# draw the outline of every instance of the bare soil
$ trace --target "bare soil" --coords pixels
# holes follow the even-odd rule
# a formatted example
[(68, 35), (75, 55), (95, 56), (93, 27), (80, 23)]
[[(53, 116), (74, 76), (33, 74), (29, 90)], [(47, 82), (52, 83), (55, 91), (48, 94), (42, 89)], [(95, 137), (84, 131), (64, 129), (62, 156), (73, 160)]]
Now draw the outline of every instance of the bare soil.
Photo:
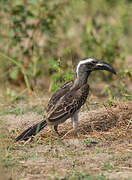
[[(24, 113), (9, 113), (1, 115), (0, 119), (4, 121), (3, 131), (7, 135), (3, 137), (3, 150), (1, 151), (3, 154), (2, 160), (3, 164), (1, 177), (9, 180), (40, 180), (59, 179), (64, 180), (73, 179), (103, 179), (103, 180), (107, 179), (132, 180), (132, 102), (115, 102), (111, 105), (104, 105), (91, 107), (88, 111), (87, 104), (81, 110), (79, 118), (79, 125), (78, 138), (73, 138), (72, 125), (70, 120), (67, 121), (59, 126), (59, 132), (63, 134), (67, 133), (67, 135), (62, 138), (58, 138), (52, 131), (50, 127), (46, 127), (37, 137), (30, 141), (14, 143), (13, 140), (22, 130), (42, 119), (42, 114), (40, 115), (33, 110), (37, 107), (41, 107), (41, 103), (38, 99), (34, 99), (27, 102), (22, 101), (15, 105), (9, 107), (16, 108), (24, 108)], [(27, 107), (31, 108), (27, 113), (26, 111)], [(47, 102), (47, 97), (42, 100)]]

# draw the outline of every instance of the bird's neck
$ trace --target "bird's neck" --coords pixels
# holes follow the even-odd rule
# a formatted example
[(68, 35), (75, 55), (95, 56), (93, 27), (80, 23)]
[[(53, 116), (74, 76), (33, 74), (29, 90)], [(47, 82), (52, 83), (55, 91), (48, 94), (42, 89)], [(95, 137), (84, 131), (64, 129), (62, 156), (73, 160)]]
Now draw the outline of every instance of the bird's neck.
[(90, 72), (84, 72), (79, 74), (78, 73), (77, 77), (74, 82), (73, 87), (74, 89), (75, 87), (79, 88), (83, 85), (87, 83), (88, 78), (90, 74)]

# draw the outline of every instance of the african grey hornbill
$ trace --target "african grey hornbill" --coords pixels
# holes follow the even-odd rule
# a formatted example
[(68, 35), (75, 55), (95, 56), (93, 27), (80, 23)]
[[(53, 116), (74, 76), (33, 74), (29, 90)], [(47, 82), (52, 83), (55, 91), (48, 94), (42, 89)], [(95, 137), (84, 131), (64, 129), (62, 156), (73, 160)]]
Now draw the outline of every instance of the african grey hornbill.
[(112, 73), (116, 74), (116, 73), (112, 66), (104, 61), (103, 60), (99, 60), (95, 58), (88, 58), (80, 61), (77, 66), (76, 71), (76, 76), (77, 74), (75, 81), (69, 81), (59, 88), (56, 91), (52, 96), (49, 102), (45, 111), (44, 117), (42, 121), (28, 128), (19, 135), (15, 140), (16, 141), (22, 140), (26, 140), (30, 137), (35, 135), (40, 131), (47, 125), (49, 125), (53, 126), (56, 133), (58, 133), (57, 128), (59, 124), (64, 122), (69, 118), (71, 118), (73, 123), (73, 128), (75, 133), (77, 132), (78, 124), (78, 114), (79, 110), (81, 107), (86, 101), (89, 91), (89, 86), (87, 82), (89, 76), (92, 71), (99, 70), (104, 70), (109, 71)]

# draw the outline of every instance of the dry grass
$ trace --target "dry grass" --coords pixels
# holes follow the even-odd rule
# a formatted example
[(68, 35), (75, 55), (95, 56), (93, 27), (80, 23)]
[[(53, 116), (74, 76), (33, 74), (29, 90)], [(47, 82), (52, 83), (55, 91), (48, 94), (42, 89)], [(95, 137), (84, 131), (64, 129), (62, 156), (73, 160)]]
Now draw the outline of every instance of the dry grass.
[[(42, 119), (42, 115), (38, 115), (33, 108), (41, 105), (37, 99), (26, 103), (21, 102), (15, 106), (17, 111), (19, 106), (27, 109), (27, 106), (31, 107), (29, 112), (13, 114), (10, 113), (1, 115), (1, 119), (5, 120), (4, 126), (1, 138), (2, 152), (3, 172), (7, 173), (7, 180), (16, 180), (20, 179), (25, 180), (47, 179), (45, 180), (54, 179), (66, 180), (75, 179), (85, 179), (100, 180), (101, 178), (104, 180), (113, 178), (116, 179), (129, 180), (132, 176), (132, 137), (132, 102), (114, 102), (111, 106), (103, 105), (87, 111), (87, 106), (85, 105), (80, 112), (78, 138), (74, 139), (72, 132), (68, 134), (63, 140), (56, 137), (49, 127), (46, 127), (33, 141), (27, 142), (22, 142), (14, 143), (13, 140), (23, 129)], [(64, 134), (72, 129), (72, 125), (70, 120), (69, 120), (59, 126), (59, 132)]]
[[(84, 139), (92, 135), (93, 136), (98, 138), (105, 139), (109, 138), (112, 140), (116, 140), (124, 137), (128, 138), (132, 138), (132, 104), (130, 101), (129, 103), (123, 102), (116, 102), (109, 106), (104, 105), (104, 107), (103, 108), (99, 108), (95, 110), (86, 111), (84, 112), (80, 112), (80, 118), (79, 125), (78, 138), (80, 139)], [(59, 131), (63, 133), (63, 134), (71, 130), (72, 129), (72, 125), (70, 121), (68, 121), (68, 122), (61, 125), (60, 126)], [(54, 135), (50, 129), (48, 132), (43, 131), (40, 136), (44, 141), (44, 138), (50, 136), (54, 138)], [(66, 135), (64, 139), (74, 138), (72, 132)]]

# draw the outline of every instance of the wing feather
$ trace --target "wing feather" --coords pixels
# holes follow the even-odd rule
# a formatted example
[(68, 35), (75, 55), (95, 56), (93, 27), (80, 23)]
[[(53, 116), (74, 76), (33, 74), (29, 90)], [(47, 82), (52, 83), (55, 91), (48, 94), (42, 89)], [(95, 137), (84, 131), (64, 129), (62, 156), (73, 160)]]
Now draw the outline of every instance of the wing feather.
[(89, 88), (88, 84), (83, 85), (81, 88), (77, 89), (79, 90), (74, 91), (74, 89), (68, 92), (61, 98), (60, 99), (56, 105), (54, 107), (53, 111), (51, 111), (48, 115), (47, 113), (47, 118), (49, 123), (54, 123), (58, 121), (59, 123), (59, 121), (63, 122), (70, 117), (78, 110), (81, 108), (81, 107), (85, 102), (87, 98), (89, 90)]
[(73, 83), (72, 79), (71, 81), (69, 81), (65, 83), (60, 87), (56, 90), (50, 99), (48, 104), (46, 110), (47, 113), (51, 111), (57, 103), (59, 100), (61, 98), (69, 91), (73, 84)]

